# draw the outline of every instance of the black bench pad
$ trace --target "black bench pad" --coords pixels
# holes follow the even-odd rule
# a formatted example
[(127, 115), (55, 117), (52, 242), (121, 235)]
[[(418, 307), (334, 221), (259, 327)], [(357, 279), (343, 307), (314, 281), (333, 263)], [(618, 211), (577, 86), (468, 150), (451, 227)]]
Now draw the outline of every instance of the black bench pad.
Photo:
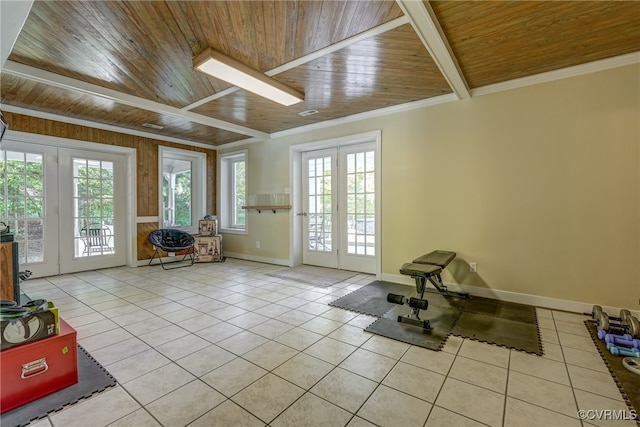
[(400, 272), (401, 274), (408, 275), (414, 277), (421, 277), (426, 278), (440, 274), (442, 270), (439, 266), (435, 265), (407, 263), (406, 263), (401, 267)]
[(457, 256), (455, 252), (440, 250), (436, 250), (422, 256), (413, 260), (413, 263), (418, 264), (436, 265), (443, 269)]

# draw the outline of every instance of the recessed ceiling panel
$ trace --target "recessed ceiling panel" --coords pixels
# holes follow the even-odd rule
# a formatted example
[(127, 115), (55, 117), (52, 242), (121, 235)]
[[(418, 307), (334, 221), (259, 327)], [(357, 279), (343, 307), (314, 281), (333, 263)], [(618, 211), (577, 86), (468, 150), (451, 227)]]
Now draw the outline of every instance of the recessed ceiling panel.
[(474, 88), (638, 51), (640, 47), (640, 3), (635, 1), (435, 1), (430, 3), (469, 85)]
[[(450, 93), (451, 89), (409, 24), (356, 43), (275, 76), (279, 81), (305, 92), (305, 101), (290, 107), (285, 107), (241, 90), (196, 108), (193, 112), (215, 117), (270, 133), (325, 120), (333, 119)], [(304, 117), (296, 114), (310, 109), (319, 110), (317, 114)]]
[[(0, 81), (2, 103), (6, 106), (22, 107), (41, 112), (61, 115), (72, 118), (96, 122), (143, 132), (177, 138), (215, 146), (248, 138), (247, 136), (192, 122), (179, 117), (147, 111), (118, 103), (114, 101), (99, 97), (58, 88), (5, 74), (2, 74)], [(145, 123), (162, 126), (162, 130), (144, 126)]]
[(271, 69), (402, 15), (395, 2), (368, 1), (142, 1), (36, 1), (13, 49), (10, 60), (147, 99), (178, 107), (183, 107), (229, 87), (227, 83), (212, 78), (194, 70), (191, 59), (209, 45), (260, 71)]

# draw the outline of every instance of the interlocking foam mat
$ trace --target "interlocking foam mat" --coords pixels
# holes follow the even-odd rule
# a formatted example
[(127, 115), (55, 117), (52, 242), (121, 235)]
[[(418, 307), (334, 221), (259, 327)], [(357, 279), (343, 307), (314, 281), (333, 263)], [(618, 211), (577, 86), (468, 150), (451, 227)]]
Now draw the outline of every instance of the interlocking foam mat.
[(80, 400), (101, 392), (117, 384), (116, 379), (80, 345), (78, 345), (78, 383), (59, 391), (0, 415), (0, 424), (4, 427), (24, 426), (35, 420), (46, 417), (50, 413), (58, 411)]
[(387, 312), (396, 306), (396, 304), (388, 303), (386, 299), (388, 293), (392, 293), (406, 295), (411, 292), (412, 288), (405, 285), (382, 281), (375, 281), (328, 304), (332, 306), (364, 314), (381, 317)]
[(397, 322), (397, 316), (410, 313), (409, 307), (388, 303), (386, 299), (388, 293), (394, 293), (406, 296), (416, 296), (415, 287), (381, 281), (375, 281), (359, 289), (330, 303), (331, 306), (380, 317), (365, 330), (407, 343), (439, 351), (450, 334), (535, 354), (542, 355), (543, 351), (538, 329), (535, 307), (527, 305), (476, 297), (465, 299), (454, 297), (446, 297), (434, 291), (426, 290), (423, 298), (429, 301), (429, 309), (421, 311), (421, 317), (430, 321), (432, 329), (426, 331), (422, 328)]
[(433, 306), (428, 309), (429, 315), (424, 317), (429, 319), (431, 330), (425, 330), (419, 327), (398, 322), (397, 319), (398, 315), (406, 315), (410, 313), (410, 308), (403, 306), (396, 306), (391, 309), (381, 318), (377, 320), (365, 329), (366, 331), (432, 350), (440, 350), (444, 344), (453, 326), (460, 315), (460, 311), (454, 308)]
[(606, 347), (606, 343), (597, 337), (597, 329), (593, 321), (585, 321), (585, 325), (590, 333), (591, 337), (614, 380), (618, 386), (624, 399), (631, 410), (635, 409), (636, 413), (640, 415), (640, 375), (635, 374), (624, 367), (622, 363), (623, 357), (612, 355)]

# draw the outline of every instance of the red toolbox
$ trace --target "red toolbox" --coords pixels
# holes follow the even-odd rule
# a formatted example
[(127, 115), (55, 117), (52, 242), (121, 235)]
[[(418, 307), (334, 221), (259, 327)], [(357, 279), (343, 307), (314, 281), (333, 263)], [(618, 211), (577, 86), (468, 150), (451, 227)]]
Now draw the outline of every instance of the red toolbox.
[(72, 385), (78, 382), (76, 331), (61, 318), (59, 335), (11, 348), (0, 352), (0, 413), (7, 412), (25, 404)]

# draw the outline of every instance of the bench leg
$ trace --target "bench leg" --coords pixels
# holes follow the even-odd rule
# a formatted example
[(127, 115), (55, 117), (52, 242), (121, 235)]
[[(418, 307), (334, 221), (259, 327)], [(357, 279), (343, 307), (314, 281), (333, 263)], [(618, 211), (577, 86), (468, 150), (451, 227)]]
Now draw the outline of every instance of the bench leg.
[(432, 285), (437, 289), (439, 293), (445, 296), (456, 297), (466, 299), (470, 299), (470, 294), (465, 292), (461, 292), (449, 291), (446, 286), (443, 282), (441, 278), (440, 274), (433, 276), (429, 276), (429, 280)]
[(428, 301), (424, 299), (412, 297), (408, 298), (402, 295), (394, 294), (387, 294), (387, 302), (403, 305), (408, 305), (411, 309), (411, 313), (408, 315), (398, 315), (397, 320), (398, 322), (403, 323), (410, 324), (414, 326), (418, 326), (426, 330), (430, 330), (431, 329), (429, 320), (424, 320), (420, 318), (420, 310), (427, 310), (428, 306)]

